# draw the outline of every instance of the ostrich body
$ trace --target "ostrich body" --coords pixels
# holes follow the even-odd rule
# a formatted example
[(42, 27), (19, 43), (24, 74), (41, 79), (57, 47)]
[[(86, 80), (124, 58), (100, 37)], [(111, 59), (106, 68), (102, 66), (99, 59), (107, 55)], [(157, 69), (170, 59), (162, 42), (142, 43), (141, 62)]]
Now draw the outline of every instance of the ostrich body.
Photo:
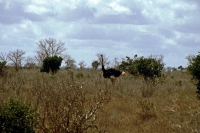
[(102, 65), (103, 77), (105, 78), (109, 78), (114, 85), (116, 77), (123, 76), (126, 74), (124, 71), (120, 71), (113, 68), (107, 69), (107, 71), (104, 67), (103, 60), (103, 55), (101, 55), (102, 61)]

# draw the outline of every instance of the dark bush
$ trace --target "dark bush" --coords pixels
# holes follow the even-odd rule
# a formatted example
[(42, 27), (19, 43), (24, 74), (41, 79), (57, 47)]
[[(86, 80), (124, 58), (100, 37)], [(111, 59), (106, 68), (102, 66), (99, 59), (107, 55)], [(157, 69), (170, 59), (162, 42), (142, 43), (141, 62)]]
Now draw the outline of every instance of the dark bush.
[(198, 81), (197, 85), (196, 83), (197, 88), (197, 92), (199, 99), (200, 97), (200, 53), (199, 51), (199, 55), (196, 56), (189, 61), (190, 64), (189, 64), (188, 68), (187, 68), (190, 73), (193, 77), (193, 79), (199, 80)]
[(130, 74), (135, 75), (143, 75), (145, 79), (145, 80), (149, 78), (149, 79), (154, 80), (155, 77), (159, 77), (161, 76), (161, 72), (164, 66), (164, 63), (162, 63), (162, 58), (158, 58), (160, 59), (149, 57), (150, 58), (139, 57), (135, 56), (132, 60), (130, 57), (126, 57), (127, 59), (127, 60), (122, 62), (119, 67), (122, 69), (126, 69)]
[(10, 99), (10, 101), (6, 104), (0, 107), (0, 133), (34, 133), (34, 126), (36, 125), (35, 112), (31, 107), (17, 100)]
[(46, 57), (43, 61), (43, 65), (41, 69), (41, 72), (45, 72), (49, 73), (51, 70), (52, 74), (55, 74), (60, 68), (63, 58), (62, 57), (54, 56), (52, 57)]
[(6, 66), (6, 61), (2, 61), (4, 62), (0, 62), (0, 75), (3, 75), (3, 70)]

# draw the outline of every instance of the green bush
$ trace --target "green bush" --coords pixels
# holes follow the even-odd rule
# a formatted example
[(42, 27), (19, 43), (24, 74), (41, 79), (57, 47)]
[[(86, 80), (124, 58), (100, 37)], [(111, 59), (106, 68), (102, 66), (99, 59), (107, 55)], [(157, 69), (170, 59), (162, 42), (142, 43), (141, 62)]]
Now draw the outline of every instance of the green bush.
[(10, 101), (6, 104), (2, 106), (1, 105), (0, 112), (0, 132), (3, 133), (34, 133), (34, 126), (36, 125), (35, 112), (31, 107), (17, 100), (10, 99)]
[(198, 81), (197, 85), (196, 83), (197, 89), (197, 93), (200, 98), (200, 53), (199, 51), (199, 55), (196, 56), (189, 61), (190, 64), (189, 64), (188, 68), (187, 68), (190, 73), (193, 77), (193, 79), (199, 80)]
[(164, 63), (162, 63), (162, 58), (158, 58), (160, 59), (149, 57), (150, 58), (145, 58), (142, 56), (143, 57), (138, 57), (135, 55), (134, 59), (129, 58), (131, 57), (127, 57), (126, 56), (127, 60), (122, 62), (119, 67), (122, 69), (124, 69), (128, 70), (129, 73), (133, 75), (143, 75), (146, 80), (148, 77), (153, 80), (154, 80), (155, 77), (159, 77), (161, 76), (161, 72), (164, 66)]
[(41, 72), (45, 72), (49, 73), (51, 70), (52, 74), (54, 74), (58, 71), (57, 70), (61, 69), (58, 67), (60, 67), (63, 59), (62, 57), (54, 56), (52, 57), (46, 57), (43, 61), (43, 65), (41, 69)]
[(6, 66), (6, 61), (2, 61), (4, 62), (0, 62), (0, 76), (1, 74), (2, 72), (3, 74), (3, 70)]
[(97, 69), (100, 64), (98, 61), (93, 61), (92, 63), (92, 67), (93, 69)]

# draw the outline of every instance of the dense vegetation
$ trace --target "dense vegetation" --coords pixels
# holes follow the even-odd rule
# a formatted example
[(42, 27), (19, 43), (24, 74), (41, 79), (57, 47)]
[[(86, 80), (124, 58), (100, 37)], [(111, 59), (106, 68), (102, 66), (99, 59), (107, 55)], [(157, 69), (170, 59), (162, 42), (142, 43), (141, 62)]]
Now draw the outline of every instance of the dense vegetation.
[(43, 61), (43, 65), (40, 71), (42, 72), (46, 72), (48, 73), (51, 72), (54, 76), (55, 72), (56, 74), (57, 72), (60, 68), (63, 58), (59, 56), (60, 57), (56, 56), (52, 56), (54, 57), (46, 57)]
[(4, 62), (0, 62), (0, 75), (3, 71), (3, 70), (6, 66), (6, 61), (2, 61)]
[(189, 62), (189, 64), (188, 69), (190, 73), (190, 74), (194, 77), (192, 78), (197, 80), (196, 87), (197, 85), (197, 92), (199, 99), (200, 97), (200, 52), (199, 55), (196, 56), (192, 58)]
[(142, 75), (146, 81), (149, 79), (153, 80), (154, 81), (156, 77), (161, 77), (161, 73), (164, 67), (164, 63), (162, 62), (162, 58), (150, 57), (146, 58), (142, 56), (138, 58), (136, 54), (135, 56), (132, 60), (130, 57), (125, 57), (127, 58), (126, 61), (122, 61), (122, 62), (119, 66), (119, 68), (127, 70), (129, 73), (136, 76), (137, 75)]
[[(58, 42), (54, 39), (49, 38), (38, 42), (38, 49), (34, 58), (30, 57), (24, 58), (25, 51), (19, 50), (11, 51), (7, 54), (1, 53), (0, 56), (0, 132), (25, 132), (48, 133), (54, 132), (57, 133), (80, 133), (87, 132), (102, 133), (106, 132), (115, 133), (160, 133), (177, 132), (175, 133), (190, 132), (200, 132), (200, 101), (196, 96), (196, 84), (199, 93), (200, 82), (196, 83), (192, 78), (200, 81), (199, 72), (200, 68), (200, 55), (194, 56), (188, 56), (189, 65), (187, 71), (182, 71), (185, 69), (182, 66), (178, 67), (179, 70), (167, 68), (168, 72), (162, 71), (164, 66), (163, 57), (153, 56), (146, 58), (135, 55), (133, 59), (129, 57), (121, 62), (119, 62), (115, 58), (114, 66), (127, 72), (126, 76), (118, 78), (114, 86), (108, 79), (103, 78), (102, 71), (97, 68), (102, 63), (100, 59), (101, 54), (97, 54), (98, 60), (93, 61), (92, 65), (93, 69), (86, 69), (84, 61), (80, 61), (78, 70), (74, 59), (64, 53), (66, 49), (63, 42)], [(62, 60), (66, 64), (65, 69), (59, 70)], [(108, 58), (104, 57), (104, 64), (109, 65)], [(53, 75), (49, 74), (50, 70)]]
[(199, 123), (200, 125), (200, 102), (196, 97), (196, 87), (191, 79), (192, 77), (186, 72), (177, 71), (169, 72), (164, 72), (162, 78), (159, 79), (154, 86), (146, 84), (143, 77), (136, 77), (128, 73), (126, 76), (118, 78), (115, 85), (113, 86), (110, 81), (102, 77), (102, 71), (86, 69), (76, 70), (71, 69), (58, 71), (58, 73), (54, 75), (50, 75), (45, 73), (41, 73), (39, 69), (21, 70), (17, 72), (11, 68), (7, 68), (3, 76), (0, 77), (0, 105), (2, 109), (9, 102), (11, 98), (18, 99), (23, 103), (34, 109), (37, 114), (35, 118), (37, 121), (37, 125), (33, 127), (34, 131), (39, 133), (52, 132), (60, 133), (61, 132), (86, 132), (135, 133), (146, 133), (156, 133), (164, 132), (162, 133), (174, 132), (178, 133), (187, 132), (200, 132)]
[(0, 132), (3, 133), (33, 133), (35, 132), (33, 128), (36, 124), (35, 115), (35, 110), (33, 109), (29, 106), (17, 100), (11, 99), (5, 105), (1, 105), (0, 112)]

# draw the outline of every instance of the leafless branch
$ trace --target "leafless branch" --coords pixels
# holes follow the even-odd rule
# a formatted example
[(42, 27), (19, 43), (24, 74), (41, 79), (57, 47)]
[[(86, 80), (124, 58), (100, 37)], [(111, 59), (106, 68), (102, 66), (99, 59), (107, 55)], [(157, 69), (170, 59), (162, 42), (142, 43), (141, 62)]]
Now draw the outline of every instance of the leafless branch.
[(0, 55), (0, 61), (4, 62), (5, 60), (7, 62), (8, 61), (7, 54), (1, 52)]
[(37, 54), (35, 57), (39, 63), (40, 64), (42, 64), (42, 62), (44, 59), (45, 58), (49, 56), (61, 56), (62, 53), (66, 50), (64, 42), (58, 42), (54, 39), (50, 38), (48, 39), (41, 40), (37, 43), (38, 47)]
[(10, 60), (13, 64), (14, 66), (16, 71), (17, 71), (20, 69), (18, 68), (22, 66), (22, 60), (24, 59), (23, 55), (26, 53), (24, 51), (16, 49), (18, 50), (14, 51), (11, 51), (9, 52), (7, 57), (9, 61)]

